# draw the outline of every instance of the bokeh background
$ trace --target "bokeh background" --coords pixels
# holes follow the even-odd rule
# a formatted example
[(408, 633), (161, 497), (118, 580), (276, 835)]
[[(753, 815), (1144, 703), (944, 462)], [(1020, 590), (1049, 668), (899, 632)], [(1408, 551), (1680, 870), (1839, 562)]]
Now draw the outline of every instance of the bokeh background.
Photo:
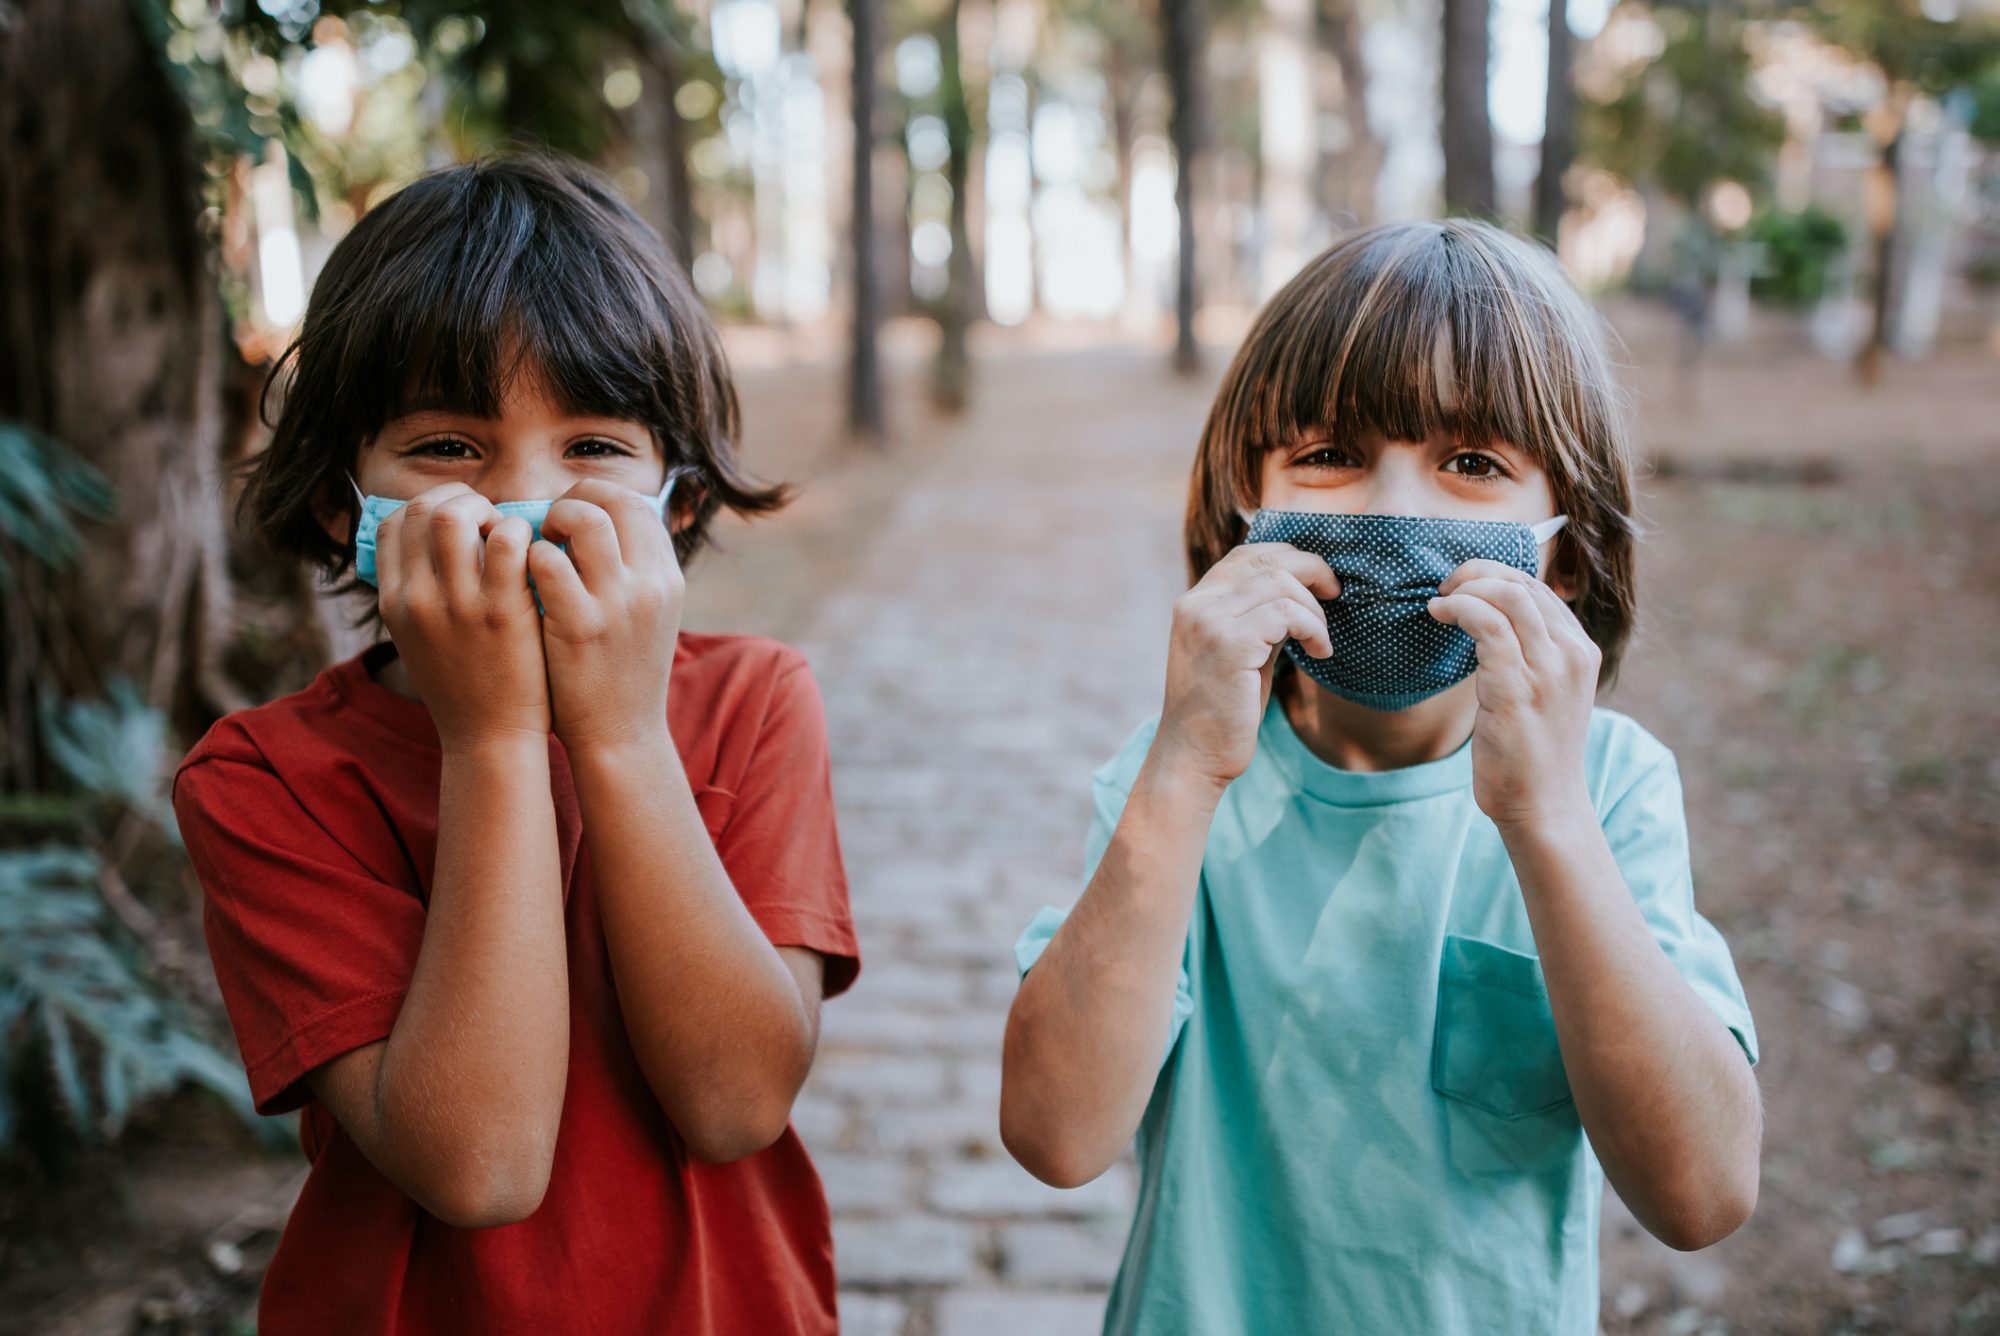
[(2000, 9), (1989, 0), (1643, 3), (1596, 0), (244, 0), (0, 0), (0, 1221), (0, 1332), (247, 1333), (259, 1277), (304, 1169), (291, 1127), (252, 1119), (199, 932), (199, 902), (163, 794), (174, 761), (218, 715), (293, 690), (360, 645), (350, 614), (233, 530), (234, 471), (264, 445), (257, 395), (329, 249), (365, 210), (429, 167), (528, 144), (594, 161), (668, 238), (724, 328), (745, 403), (749, 465), (804, 486), (790, 510), (725, 532), (691, 572), (691, 625), (783, 636), (808, 652), (827, 699), (844, 839), (867, 963), (857, 989), (828, 1006), (821, 1059), (796, 1115), (832, 1198), (847, 1330), (869, 1336), (1095, 1332), (1134, 1193), (1129, 1165), (1073, 1193), (1036, 1185), (997, 1144), (998, 1039), (1014, 982), (1008, 947), (1033, 909), (1077, 894), (1089, 773), (1158, 702), (1185, 474), (1215, 380), (1257, 304), (1318, 248), (1358, 225), (1445, 212), (1487, 214), (1548, 242), (1615, 327), (1644, 457), (1641, 637), (1607, 704), (1635, 715), (1680, 753), (1701, 903), (1733, 944), (1762, 1033), (1768, 1128), (1762, 1205), (1740, 1234), (1699, 1255), (1668, 1252), (1607, 1201), (1601, 1318), (1606, 1333), (2000, 1332), (2000, 575)]

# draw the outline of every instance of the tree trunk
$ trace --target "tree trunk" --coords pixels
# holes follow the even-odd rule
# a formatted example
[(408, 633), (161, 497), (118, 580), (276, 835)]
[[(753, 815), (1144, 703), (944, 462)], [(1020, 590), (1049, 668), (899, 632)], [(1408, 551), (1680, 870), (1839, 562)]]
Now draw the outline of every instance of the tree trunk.
[(1349, 136), (1339, 152), (1339, 195), (1324, 201), (1329, 214), (1343, 211), (1353, 216), (1355, 226), (1369, 226), (1375, 221), (1375, 185), (1381, 169), (1381, 148), (1369, 122), (1367, 105), (1368, 73), (1362, 48), (1362, 23), (1356, 11), (1357, 0), (1322, 0), (1318, 13), (1320, 42), (1338, 60), (1342, 89), (1342, 111)]
[(1257, 293), (1259, 299), (1277, 289), (1306, 262), (1314, 226), (1314, 180), (1319, 159), (1319, 110), (1313, 74), (1314, 12), (1309, 0), (1265, 0), (1258, 44), (1259, 185), (1257, 197), (1263, 214)]
[(1117, 170), (1117, 188), (1119, 208), (1119, 239), (1126, 317), (1133, 320), (1147, 306), (1139, 286), (1139, 271), (1134, 252), (1133, 180), (1138, 86), (1142, 73), (1135, 72), (1132, 54), (1124, 42), (1115, 39), (1106, 55), (1105, 69)]
[(1495, 211), (1493, 146), (1488, 93), (1490, 0), (1443, 0), (1442, 85), (1445, 208), (1448, 212), (1491, 217)]
[(1866, 181), (1866, 216), (1875, 263), (1871, 284), (1871, 316), (1868, 335), (1855, 359), (1855, 374), (1862, 385), (1872, 387), (1880, 382), (1883, 354), (1887, 346), (1895, 293), (1896, 241), (1900, 210), (1901, 166), (1899, 160), (1906, 100), (1898, 97), (1877, 128), (1880, 145), (1878, 161), (1869, 168)]
[[(66, 696), (95, 695), (114, 677), (128, 678), (186, 733), (231, 700), (220, 688), (219, 656), (229, 604), (227, 551), (218, 463), (222, 430), (223, 319), (206, 243), (198, 229), (201, 176), (191, 117), (127, 0), (24, 0), (0, 28), (0, 374), (0, 417), (20, 421), (55, 439), (105, 474), (119, 491), (116, 521), (88, 531), (75, 567), (46, 576), (17, 561), (22, 580), (0, 594), (9, 605), (4, 658), (7, 679)], [(8, 749), (34, 748), (30, 722), (11, 710), (6, 723)]]
[(1567, 18), (1567, 0), (1551, 0), (1548, 21), (1548, 74), (1545, 107), (1545, 126), (1533, 204), (1534, 230), (1554, 248), (1559, 240), (1559, 225), (1566, 206), (1564, 179), (1574, 153), (1574, 94), (1572, 81), (1573, 39)]
[(1199, 369), (1200, 357), (1194, 329), (1196, 306), (1196, 242), (1194, 182), (1202, 156), (1205, 113), (1201, 69), (1206, 23), (1201, 0), (1162, 0), (1165, 66), (1173, 97), (1170, 130), (1177, 160), (1175, 193), (1179, 227), (1177, 302), (1177, 336), (1173, 367), (1183, 375), (1192, 375)]
[(947, 179), (951, 189), (950, 219), (951, 251), (948, 261), (946, 290), (939, 305), (941, 341), (933, 376), (933, 401), (944, 411), (956, 413), (966, 409), (970, 395), (969, 327), (978, 304), (975, 289), (979, 269), (973, 264), (969, 235), (967, 190), (969, 181), (973, 130), (964, 83), (959, 35), (960, 0), (953, 0), (941, 22), (939, 37), (941, 64), (940, 96), (949, 149)]
[(692, 198), (692, 180), (687, 159), (689, 146), (687, 128), (674, 102), (684, 77), (684, 55), (676, 39), (659, 38), (650, 43), (648, 52), (654, 75), (653, 114), (657, 121), (656, 167), (664, 197), (660, 214), (669, 250), (685, 269), (691, 270), (694, 254), (695, 215)]
[(881, 0), (849, 0), (853, 50), (852, 82), (853, 148), (851, 243), (854, 272), (853, 317), (848, 402), (848, 428), (854, 435), (879, 444), (884, 433), (884, 411), (878, 341), (881, 312), (879, 278), (874, 247), (874, 176), (876, 76)]

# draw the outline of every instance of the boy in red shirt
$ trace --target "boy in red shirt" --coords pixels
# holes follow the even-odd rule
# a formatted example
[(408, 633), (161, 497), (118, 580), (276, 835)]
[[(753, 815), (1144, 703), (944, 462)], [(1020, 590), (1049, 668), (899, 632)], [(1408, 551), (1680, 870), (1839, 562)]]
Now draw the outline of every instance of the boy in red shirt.
[(206, 897), (205, 930), (255, 1098), (266, 1114), (301, 1108), (311, 1172), (265, 1279), (259, 1317), (265, 1333), (831, 1333), (837, 1328), (829, 1214), (817, 1176), (788, 1116), (814, 1056), (820, 1001), (851, 985), (859, 964), (836, 837), (821, 703), (801, 656), (768, 640), (679, 633), (685, 562), (719, 508), (755, 514), (783, 503), (737, 469), (737, 404), (715, 331), (658, 238), (588, 171), (560, 160), (524, 159), (455, 167), (423, 178), (367, 214), (329, 257), (300, 337), (279, 365), (291, 378), (270, 448), (257, 460), (243, 504), (273, 549), (375, 585), (387, 641), (326, 671), (303, 692), (221, 720), (176, 776), (175, 806)]

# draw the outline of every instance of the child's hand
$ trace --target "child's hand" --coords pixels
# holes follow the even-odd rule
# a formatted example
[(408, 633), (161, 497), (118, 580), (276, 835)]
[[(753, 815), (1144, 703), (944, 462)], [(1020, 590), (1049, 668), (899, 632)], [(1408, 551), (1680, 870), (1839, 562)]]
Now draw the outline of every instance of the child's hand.
[(1504, 563), (1476, 558), (1454, 569), (1428, 607), (1435, 618), (1470, 633), (1478, 648), (1475, 687), (1478, 706), (1473, 735), (1474, 793), (1479, 807), (1502, 828), (1549, 821), (1593, 809), (1585, 784), (1583, 759), (1601, 655), (1571, 610), (1546, 583)]
[(551, 720), (542, 636), (526, 577), (531, 527), (519, 517), (502, 519), (492, 503), (463, 483), (448, 483), (426, 491), (383, 519), (377, 538), (380, 613), (444, 746), (499, 738), (528, 737), (545, 741)]
[(1175, 604), (1170, 643), (1165, 704), (1155, 748), (1169, 762), (1221, 789), (1244, 772), (1254, 754), (1259, 726), (1268, 699), (1277, 649), (1289, 638), (1297, 639), (1313, 657), (1325, 658), (1333, 653), (1321, 600), (1338, 598), (1339, 582), (1325, 559), (1276, 542), (1240, 546), (1227, 554)]
[(600, 480), (575, 484), (551, 506), (527, 562), (546, 611), (542, 627), (556, 734), (571, 751), (644, 737), (665, 730), (667, 687), (683, 606), (684, 582), (667, 529), (643, 497), (624, 487)]

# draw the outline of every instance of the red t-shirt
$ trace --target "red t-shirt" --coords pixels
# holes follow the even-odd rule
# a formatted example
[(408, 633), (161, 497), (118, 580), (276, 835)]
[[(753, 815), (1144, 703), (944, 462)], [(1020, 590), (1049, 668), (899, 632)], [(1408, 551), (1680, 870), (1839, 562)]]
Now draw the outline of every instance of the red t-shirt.
[[(427, 710), (371, 677), (395, 652), (384, 644), (325, 671), (304, 692), (222, 719), (194, 749), (175, 778), (175, 808), (204, 893), (207, 941), (255, 1098), (262, 1113), (303, 1108), (303, 1140), (312, 1168), (265, 1279), (258, 1316), (264, 1333), (556, 1333), (831, 1333), (837, 1330), (830, 1218), (820, 1181), (795, 1130), (761, 1153), (721, 1167), (693, 1160), (648, 1087), (621, 1020), (570, 771), (560, 742), (549, 741), (569, 947), (570, 1067), (551, 1181), (538, 1212), (516, 1225), (469, 1231), (442, 1224), (375, 1170), (302, 1079), (331, 1058), (389, 1036), (417, 961), (436, 852), (441, 751)], [(823, 715), (814, 682), (797, 652), (763, 639), (682, 634), (674, 654), (668, 720), (706, 826), (737, 892), (773, 944), (806, 947), (825, 955), (828, 997), (849, 986), (860, 966), (835, 828)]]

